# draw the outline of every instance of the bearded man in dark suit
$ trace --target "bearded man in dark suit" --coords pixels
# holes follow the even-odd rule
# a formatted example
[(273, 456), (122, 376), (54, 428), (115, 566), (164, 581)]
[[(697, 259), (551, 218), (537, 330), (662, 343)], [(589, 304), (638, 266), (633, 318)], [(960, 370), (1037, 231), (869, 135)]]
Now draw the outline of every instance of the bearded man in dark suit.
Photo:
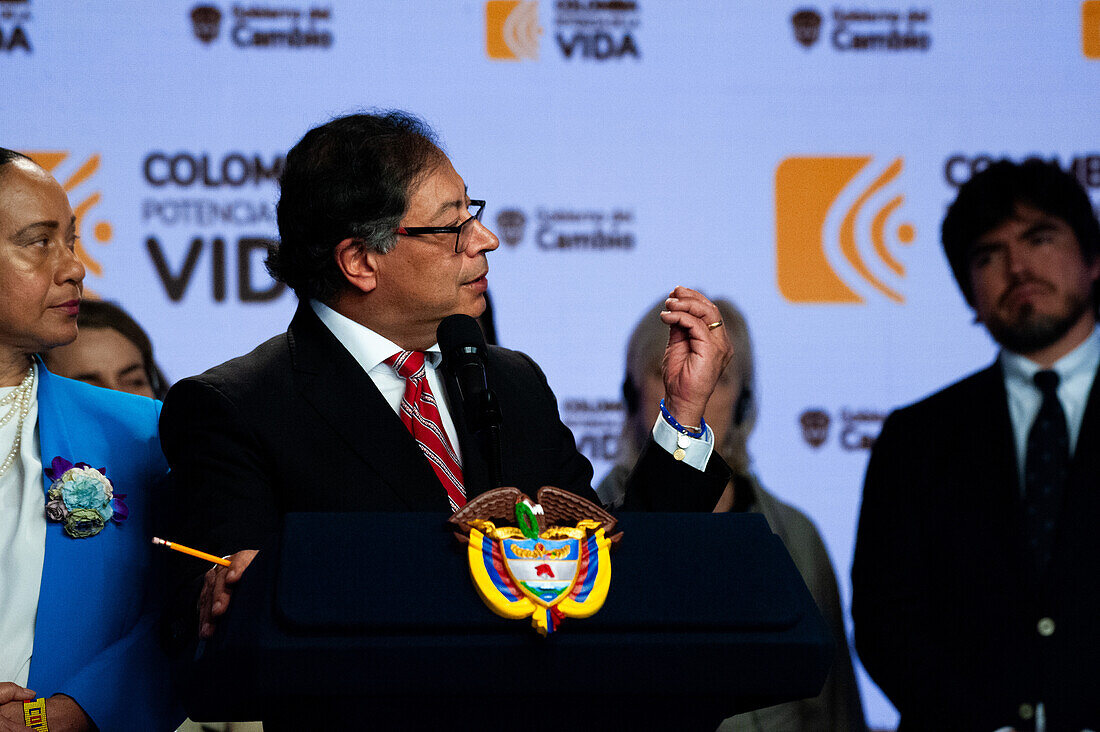
[[(289, 511), (451, 511), (490, 487), (487, 466), (441, 369), (436, 334), (441, 320), (453, 314), (480, 315), (485, 307), (487, 254), (498, 247), (497, 237), (479, 220), (484, 201), (470, 200), (463, 181), (424, 123), (404, 112), (341, 117), (308, 132), (286, 157), (277, 214), (281, 241), (269, 260), (269, 270), (294, 290), (301, 301), (288, 330), (248, 354), (174, 385), (166, 399), (160, 428), (175, 487), (174, 539), (231, 558), (231, 566), (206, 572), (198, 602), (200, 635), (208, 637), (229, 603), (231, 588)], [(712, 451), (713, 437), (702, 421), (706, 403), (733, 350), (716, 307), (697, 292), (677, 286), (660, 318), (671, 328), (665, 368), (665, 413), (627, 491), (629, 508), (710, 511), (730, 477), (729, 467)], [(555, 399), (539, 367), (525, 354), (491, 346), (485, 370), (502, 412), (502, 482), (533, 496), (541, 485), (555, 485), (599, 502), (591, 487), (592, 469), (558, 416)]]
[(873, 450), (866, 477), (852, 573), (856, 647), (868, 671), (899, 710), (901, 730), (1100, 730), (1100, 530), (1100, 393), (1094, 385), (1100, 354), (1095, 286), (1100, 270), (1100, 228), (1088, 197), (1076, 179), (1047, 162), (996, 162), (962, 186), (942, 225), (942, 243), (958, 284), (979, 321), (1002, 348), (995, 364), (889, 417)]

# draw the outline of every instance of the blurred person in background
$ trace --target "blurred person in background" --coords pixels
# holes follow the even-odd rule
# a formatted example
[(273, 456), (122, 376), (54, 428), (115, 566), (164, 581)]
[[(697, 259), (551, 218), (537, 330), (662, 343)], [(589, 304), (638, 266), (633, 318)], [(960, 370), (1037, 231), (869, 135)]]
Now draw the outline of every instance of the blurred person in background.
[(79, 330), (76, 340), (69, 344), (52, 349), (42, 354), (45, 364), (53, 373), (105, 388), (162, 400), (169, 386), (154, 359), (152, 345), (147, 335), (138, 323), (118, 305), (107, 301), (86, 300), (82, 302), (77, 322)]
[[(835, 661), (821, 694), (814, 698), (782, 704), (731, 717), (720, 726), (722, 732), (775, 731), (866, 730), (863, 711), (849, 652), (835, 574), (822, 539), (810, 519), (797, 509), (782, 502), (765, 490), (752, 470), (747, 442), (757, 419), (754, 358), (747, 323), (738, 309), (726, 299), (714, 299), (733, 344), (734, 357), (723, 373), (706, 407), (705, 419), (715, 435), (715, 447), (726, 458), (734, 473), (714, 510), (763, 513), (773, 531), (781, 538), (828, 624), (836, 641)], [(629, 339), (623, 391), (626, 413), (615, 466), (596, 489), (602, 501), (613, 507), (622, 506), (626, 479), (649, 435), (663, 390), (661, 362), (669, 332), (658, 317), (665, 304), (659, 303), (640, 320)]]
[(158, 594), (148, 527), (157, 490), (168, 470), (157, 435), (158, 401), (101, 389), (51, 374), (34, 355), (75, 340), (85, 269), (76, 254), (76, 218), (61, 185), (25, 155), (0, 147), (0, 730), (24, 730), (24, 702), (39, 699), (51, 732), (91, 730), (173, 729), (183, 717), (173, 700), (167, 661), (157, 641), (155, 604)]

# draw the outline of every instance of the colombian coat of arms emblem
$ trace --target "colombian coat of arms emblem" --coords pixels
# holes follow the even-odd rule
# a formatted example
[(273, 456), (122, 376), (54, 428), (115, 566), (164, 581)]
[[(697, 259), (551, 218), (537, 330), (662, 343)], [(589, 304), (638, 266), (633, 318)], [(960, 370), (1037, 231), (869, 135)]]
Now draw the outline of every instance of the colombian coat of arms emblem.
[(470, 574), (478, 593), (491, 610), (502, 617), (516, 619), (531, 617), (533, 627), (543, 636), (556, 631), (564, 617), (588, 618), (602, 607), (610, 587), (610, 547), (621, 538), (621, 533), (609, 536), (617, 521), (600, 507), (568, 491), (544, 485), (539, 491), (536, 504), (516, 488), (501, 488), (482, 494), (468, 503), (450, 519), (463, 531), (458, 538), (467, 543)]

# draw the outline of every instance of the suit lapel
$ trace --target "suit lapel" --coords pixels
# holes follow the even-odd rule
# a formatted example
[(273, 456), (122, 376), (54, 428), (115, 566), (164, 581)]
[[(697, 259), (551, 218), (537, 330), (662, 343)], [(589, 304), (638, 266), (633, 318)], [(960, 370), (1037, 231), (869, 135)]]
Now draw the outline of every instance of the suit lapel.
[(998, 362), (981, 373), (978, 397), (972, 414), (979, 415), (986, 412), (985, 429), (978, 429), (975, 437), (978, 441), (980, 453), (986, 455), (987, 464), (982, 466), (982, 472), (989, 476), (988, 485), (998, 503), (1002, 505), (1017, 505), (1019, 501), (1019, 482), (1014, 433), (1008, 406), (1008, 399), (1002, 370)]
[[(54, 457), (61, 456), (71, 460), (80, 460), (75, 456), (69, 431), (64, 426), (82, 417), (71, 410), (69, 415), (64, 414), (65, 401), (64, 396), (65, 382), (51, 374), (40, 361), (38, 367), (39, 380), (38, 393), (39, 423), (39, 439), (43, 469), (49, 467)], [(43, 471), (42, 480), (46, 492), (51, 483)]]
[(1051, 581), (1057, 582), (1057, 575), (1077, 572), (1072, 558), (1090, 550), (1076, 547), (1077, 543), (1090, 541), (1096, 530), (1095, 519), (1100, 509), (1100, 492), (1097, 485), (1097, 477), (1100, 473), (1100, 453), (1095, 449), (1100, 442), (1100, 385), (1094, 376), (1065, 487), (1061, 509), (1058, 516), (1054, 550), (1049, 573)]
[(389, 489), (411, 510), (449, 510), (445, 492), (419, 447), (396, 414), (355, 359), (320, 321), (306, 302), (298, 307), (288, 332), (296, 383), (302, 396), (359, 458), (378, 474)]
[(1097, 454), (1091, 447), (1100, 443), (1100, 389), (1094, 377), (1078, 437), (1075, 451), (1071, 464), (1069, 481), (1071, 485), (1079, 484), (1088, 476), (1096, 476)]
[(957, 414), (958, 423), (949, 428), (957, 434), (958, 444), (954, 456), (958, 471), (966, 473), (966, 481), (974, 487), (968, 499), (971, 503), (965, 511), (978, 522), (974, 529), (989, 535), (980, 543), (986, 543), (992, 550), (1001, 552), (1006, 561), (1016, 563), (1013, 572), (1017, 577), (1028, 565), (1023, 554), (1021, 527), (1022, 516), (1014, 435), (1000, 363), (995, 363), (977, 375), (971, 401), (962, 403)]
[[(55, 670), (66, 656), (65, 644), (69, 641), (65, 633), (56, 632), (58, 628), (71, 628), (73, 612), (66, 595), (67, 575), (74, 568), (65, 558), (74, 552), (65, 542), (82, 541), (70, 539), (63, 534), (59, 525), (48, 522), (37, 615), (35, 621), (34, 655), (31, 666), (31, 680), (56, 677)], [(43, 470), (42, 474), (43, 492), (47, 492), (52, 482), (44, 473), (56, 455), (75, 462), (86, 458), (75, 449), (70, 433), (79, 434), (81, 429), (90, 426), (81, 424), (82, 416), (79, 408), (70, 409), (68, 415), (63, 412), (66, 405), (66, 382), (51, 374), (39, 363), (38, 407), (39, 445)], [(94, 554), (95, 546), (79, 546), (89, 550), (85, 555)]]

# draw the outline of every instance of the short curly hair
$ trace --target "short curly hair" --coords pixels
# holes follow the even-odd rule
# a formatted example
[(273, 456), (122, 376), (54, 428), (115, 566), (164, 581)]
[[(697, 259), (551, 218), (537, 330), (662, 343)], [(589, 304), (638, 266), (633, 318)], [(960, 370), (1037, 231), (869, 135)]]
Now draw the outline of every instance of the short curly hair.
[(270, 275), (292, 288), (300, 299), (314, 298), (326, 302), (347, 283), (333, 256), (336, 245), (346, 238), (356, 238), (364, 248), (386, 254), (397, 243), (394, 232), (407, 208), (409, 194), (421, 177), (436, 167), (445, 157), (430, 126), (418, 118), (401, 110), (341, 116), (309, 131), (287, 154), (281, 177), (277, 217), (280, 240), (265, 260)]
[[(995, 161), (961, 186), (943, 221), (941, 232), (942, 245), (958, 285), (968, 303), (973, 307), (973, 290), (970, 279), (969, 257), (973, 246), (980, 237), (1012, 218), (1018, 205), (1025, 204), (1065, 221), (1075, 234), (1084, 259), (1091, 264), (1100, 252), (1100, 226), (1088, 195), (1077, 179), (1053, 163), (1032, 159), (1021, 163), (1004, 160)], [(1094, 291), (1094, 309), (1097, 304)]]

